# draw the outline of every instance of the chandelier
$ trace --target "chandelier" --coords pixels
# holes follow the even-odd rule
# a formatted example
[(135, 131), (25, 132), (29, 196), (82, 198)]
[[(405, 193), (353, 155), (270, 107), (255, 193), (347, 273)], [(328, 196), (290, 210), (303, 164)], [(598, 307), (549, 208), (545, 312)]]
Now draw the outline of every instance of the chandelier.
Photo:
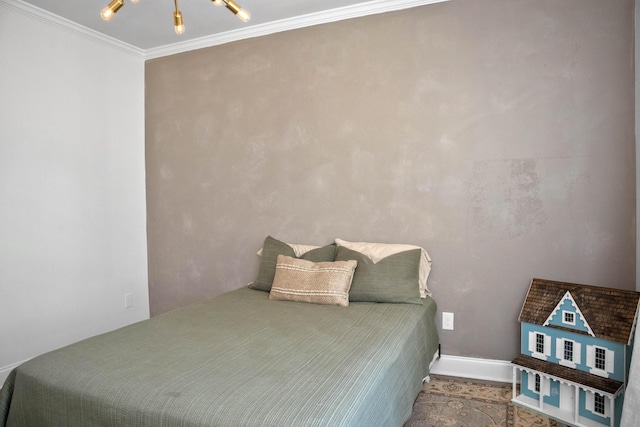
[[(249, 21), (251, 17), (250, 13), (246, 10), (242, 8), (232, 0), (210, 0), (217, 6), (225, 6), (241, 20), (245, 22)], [(124, 4), (124, 0), (113, 0), (100, 13), (102, 20), (109, 21), (114, 15)], [(174, 26), (176, 34), (182, 34), (185, 30), (182, 15), (178, 8), (178, 1), (174, 0), (175, 8), (175, 12), (173, 13), (174, 19)], [(138, 3), (139, 0), (129, 0), (133, 3)]]

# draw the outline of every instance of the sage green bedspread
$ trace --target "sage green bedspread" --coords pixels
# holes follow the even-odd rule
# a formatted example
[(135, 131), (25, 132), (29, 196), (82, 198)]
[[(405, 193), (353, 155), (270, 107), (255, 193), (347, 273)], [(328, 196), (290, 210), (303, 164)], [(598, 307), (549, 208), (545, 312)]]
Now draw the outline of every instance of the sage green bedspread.
[(115, 331), (91, 338), (32, 359), (12, 371), (0, 393), (0, 425), (33, 427), (46, 426), (322, 426), (400, 426), (408, 419), (438, 342), (434, 320), (437, 304), (428, 297), (423, 305), (405, 304), (352, 303), (348, 308), (291, 302), (269, 301), (267, 292), (244, 288)]

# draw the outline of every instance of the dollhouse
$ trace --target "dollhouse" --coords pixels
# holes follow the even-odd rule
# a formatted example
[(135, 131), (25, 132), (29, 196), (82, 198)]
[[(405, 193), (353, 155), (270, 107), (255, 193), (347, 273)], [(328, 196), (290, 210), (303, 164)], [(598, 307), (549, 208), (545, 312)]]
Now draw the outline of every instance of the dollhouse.
[[(533, 278), (526, 296), (519, 318), (521, 325), (521, 354), (513, 360), (513, 403), (534, 410), (568, 425), (592, 427), (619, 427), (625, 388), (627, 380), (633, 346), (633, 333), (638, 312), (640, 293), (632, 291), (558, 282)], [(519, 395), (517, 379), (520, 372)]]

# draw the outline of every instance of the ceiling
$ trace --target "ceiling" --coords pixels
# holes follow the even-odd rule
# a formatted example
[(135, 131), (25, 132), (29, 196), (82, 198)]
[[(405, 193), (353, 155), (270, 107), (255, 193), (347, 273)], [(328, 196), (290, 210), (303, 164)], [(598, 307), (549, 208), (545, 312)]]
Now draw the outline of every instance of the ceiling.
[(37, 15), (48, 17), (65, 25), (78, 27), (82, 30), (150, 57), (161, 56), (246, 38), (322, 23), (413, 7), (447, 0), (241, 0), (234, 0), (242, 7), (251, 13), (251, 20), (247, 23), (242, 22), (224, 7), (217, 7), (209, 0), (178, 0), (179, 9), (182, 13), (186, 30), (184, 34), (178, 35), (174, 32), (173, 23), (174, 2), (170, 0), (139, 0), (137, 5), (125, 0), (125, 4), (109, 22), (103, 21), (98, 14), (111, 0), (0, 0), (0, 4), (4, 3)]

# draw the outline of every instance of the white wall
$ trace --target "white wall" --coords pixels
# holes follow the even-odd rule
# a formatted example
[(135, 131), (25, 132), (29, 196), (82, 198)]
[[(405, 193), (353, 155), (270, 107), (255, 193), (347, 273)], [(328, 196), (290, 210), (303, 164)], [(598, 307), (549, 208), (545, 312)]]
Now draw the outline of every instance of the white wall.
[[(149, 317), (146, 242), (145, 175), (144, 158), (144, 62), (142, 57), (50, 23), (0, 3), (0, 205), (0, 386), (13, 366), (22, 361), (90, 336), (120, 327)], [(124, 293), (133, 293), (133, 308), (124, 309)]]

